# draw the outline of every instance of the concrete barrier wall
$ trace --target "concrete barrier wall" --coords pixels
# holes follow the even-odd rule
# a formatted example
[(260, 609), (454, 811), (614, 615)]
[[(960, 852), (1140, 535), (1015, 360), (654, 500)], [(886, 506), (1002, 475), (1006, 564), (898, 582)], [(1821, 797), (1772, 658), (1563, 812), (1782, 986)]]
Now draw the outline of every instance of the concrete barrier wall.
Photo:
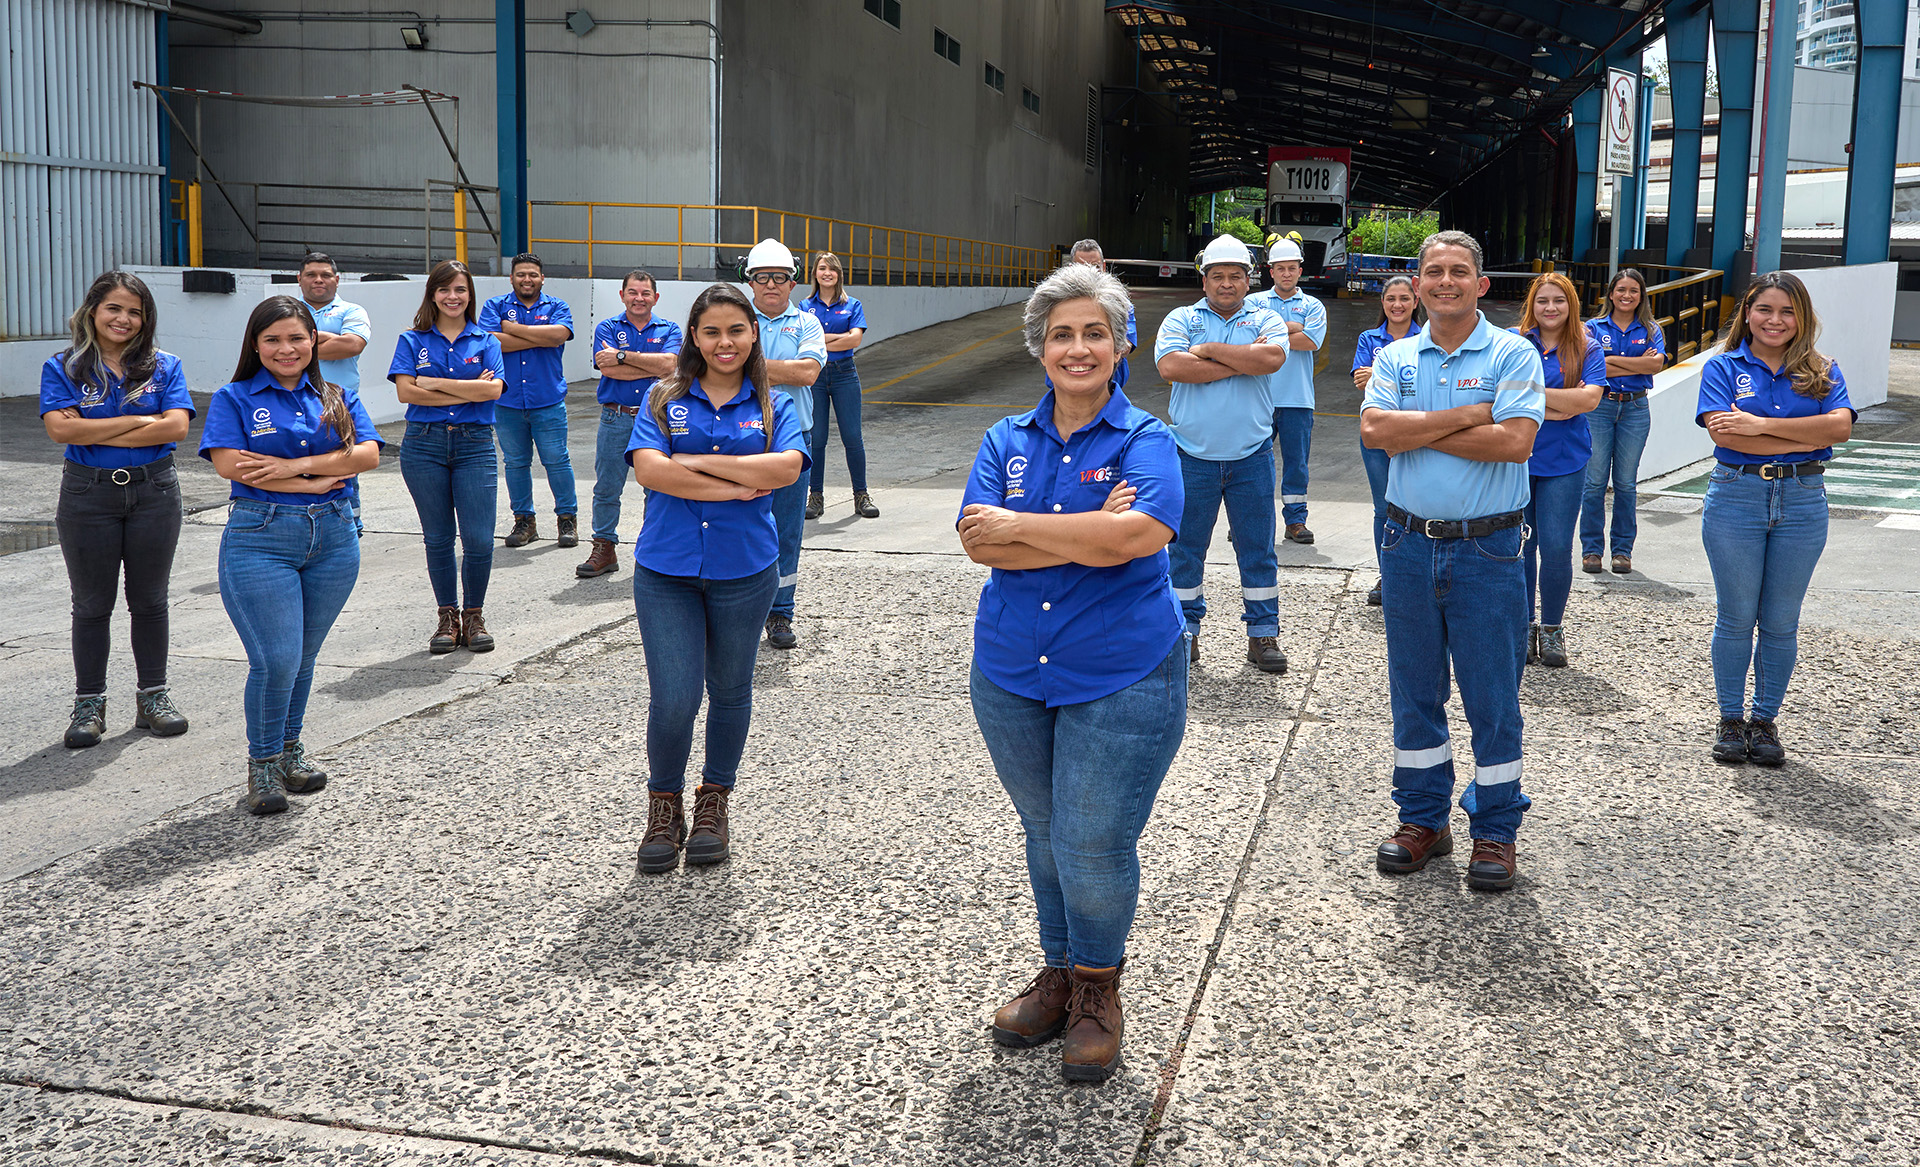
[[(275, 294), (298, 294), (295, 285), (272, 283), (267, 271), (237, 271), (235, 294), (183, 293), (179, 268), (128, 268), (147, 282), (156, 299), (159, 346), (181, 358), (191, 391), (206, 393), (229, 381), (239, 355), (247, 317), (260, 300)], [(367, 309), (374, 334), (360, 361), (362, 398), (376, 422), (398, 419), (404, 411), (386, 377), (399, 332), (410, 327), (423, 293), (424, 276), (401, 281), (361, 283), (352, 272), (341, 282), (341, 296)], [(1026, 298), (1024, 287), (990, 288), (856, 287), (852, 293), (863, 302), (869, 322), (865, 344)], [(618, 280), (549, 279), (546, 292), (567, 302), (574, 313), (576, 340), (565, 347), (564, 369), (570, 382), (593, 377), (590, 349), (592, 327), (600, 320), (622, 312)], [(66, 347), (63, 340), (0, 343), (0, 395), (38, 394), (39, 369), (48, 356)], [(661, 281), (656, 314), (681, 323), (705, 282)], [(511, 290), (505, 277), (477, 276), (474, 281), (483, 300)]]
[[(1821, 326), (1816, 347), (1840, 365), (1856, 410), (1887, 401), (1888, 353), (1892, 337), (1898, 264), (1888, 263), (1796, 271), (1807, 286)], [(1695, 423), (1700, 377), (1706, 361), (1716, 349), (1695, 356), (1656, 375), (1650, 398), (1651, 430), (1638, 477), (1644, 482), (1711, 456), (1715, 448), (1704, 429)]]

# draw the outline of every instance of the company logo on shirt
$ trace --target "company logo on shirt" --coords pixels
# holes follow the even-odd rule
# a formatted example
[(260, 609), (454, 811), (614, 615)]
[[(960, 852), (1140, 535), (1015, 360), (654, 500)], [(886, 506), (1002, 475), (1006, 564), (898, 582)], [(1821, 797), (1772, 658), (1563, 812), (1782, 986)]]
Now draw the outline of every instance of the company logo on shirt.
[(1478, 377), (1462, 377), (1455, 382), (1458, 389), (1476, 389), (1480, 388), (1482, 379)]
[(416, 369), (422, 369), (431, 367), (432, 362), (430, 353), (423, 348), (417, 356), (416, 365)]
[(1099, 468), (1082, 470), (1080, 474), (1080, 480), (1083, 484), (1094, 483), (1104, 483), (1112, 480), (1115, 475), (1114, 467), (1100, 467)]
[(250, 437), (258, 437), (276, 433), (277, 429), (273, 423), (273, 416), (271, 410), (265, 406), (255, 410), (252, 416), (254, 426), (250, 433)]
[(667, 414), (670, 421), (677, 424), (684, 424), (687, 420), (689, 415), (688, 408), (684, 404), (675, 402), (667, 407)]
[(1400, 369), (1398, 383), (1399, 395), (1403, 398), (1413, 397), (1417, 395), (1416, 382), (1416, 370), (1410, 367)]
[(132, 403), (141, 397), (152, 393), (155, 387), (151, 380), (138, 385), (123, 389), (122, 397), (123, 403)]
[(1613, 349), (1613, 333), (1604, 332), (1600, 334), (1600, 347), (1606, 349)]
[(764, 431), (763, 419), (757, 417), (743, 420), (738, 423), (738, 428), (745, 430), (751, 429)]
[(1749, 397), (1753, 396), (1755, 392), (1751, 375), (1743, 372), (1736, 376), (1735, 381), (1736, 391), (1734, 395), (1736, 399)]
[(1028, 458), (1023, 455), (1015, 455), (1008, 460), (1005, 467), (1007, 478), (1004, 491), (1004, 499), (1009, 500), (1024, 497), (1023, 475), (1028, 466)]
[(629, 339), (627, 331), (622, 329), (617, 332), (618, 339), (622, 347), (626, 345)]

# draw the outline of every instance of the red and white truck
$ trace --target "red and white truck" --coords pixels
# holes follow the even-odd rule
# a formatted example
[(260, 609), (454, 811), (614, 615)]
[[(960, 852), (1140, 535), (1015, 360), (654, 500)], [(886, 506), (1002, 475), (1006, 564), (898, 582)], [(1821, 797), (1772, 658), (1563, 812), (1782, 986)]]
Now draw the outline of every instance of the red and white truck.
[(1269, 236), (1299, 234), (1304, 257), (1302, 285), (1321, 289), (1342, 286), (1347, 282), (1346, 218), (1351, 160), (1350, 148), (1275, 147), (1268, 152), (1267, 229)]

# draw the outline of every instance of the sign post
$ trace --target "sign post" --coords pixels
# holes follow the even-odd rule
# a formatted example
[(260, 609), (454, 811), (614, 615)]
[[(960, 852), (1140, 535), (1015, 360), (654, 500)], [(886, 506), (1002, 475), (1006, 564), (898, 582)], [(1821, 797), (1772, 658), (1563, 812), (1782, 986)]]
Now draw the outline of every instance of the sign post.
[(1634, 174), (1635, 123), (1638, 106), (1638, 75), (1625, 70), (1608, 69), (1600, 173), (1610, 176), (1611, 196), (1611, 224), (1609, 234), (1609, 281), (1619, 270), (1623, 224), (1621, 220), (1622, 201), (1621, 196), (1622, 184), (1630, 179)]

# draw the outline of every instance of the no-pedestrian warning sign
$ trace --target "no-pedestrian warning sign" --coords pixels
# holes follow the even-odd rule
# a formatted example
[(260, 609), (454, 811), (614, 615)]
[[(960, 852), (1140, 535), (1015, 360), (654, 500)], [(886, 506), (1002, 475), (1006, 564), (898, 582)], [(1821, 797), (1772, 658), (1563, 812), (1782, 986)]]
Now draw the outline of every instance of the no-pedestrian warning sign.
[(1605, 174), (1630, 175), (1634, 168), (1634, 147), (1638, 78), (1633, 72), (1610, 68), (1605, 98), (1601, 172)]

